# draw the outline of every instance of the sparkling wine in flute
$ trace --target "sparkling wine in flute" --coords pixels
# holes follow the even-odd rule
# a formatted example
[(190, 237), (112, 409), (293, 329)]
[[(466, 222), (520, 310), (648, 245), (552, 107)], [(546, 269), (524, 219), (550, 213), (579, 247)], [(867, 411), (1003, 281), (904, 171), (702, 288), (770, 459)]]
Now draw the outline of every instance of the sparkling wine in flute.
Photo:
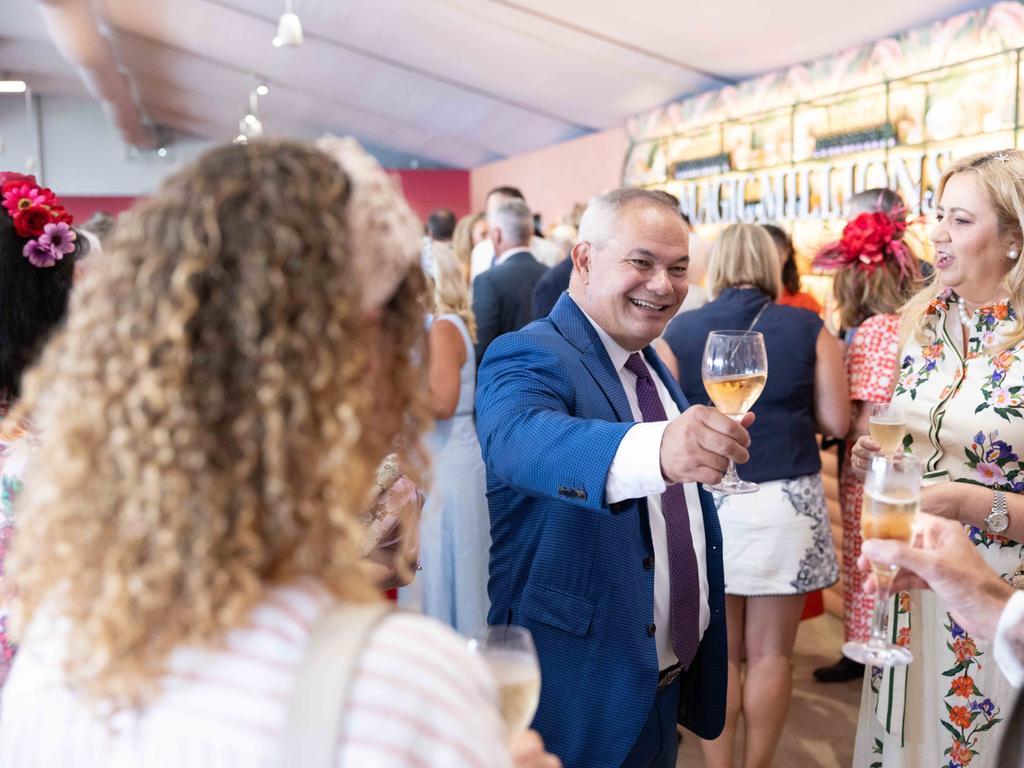
[(488, 655), (487, 662), (498, 686), (499, 698), (499, 709), (509, 735), (524, 732), (531, 722), (539, 702), (540, 686), (540, 675), (536, 662), (517, 653), (496, 651)]
[[(706, 341), (702, 366), (702, 380), (709, 397), (721, 413), (737, 420), (741, 419), (757, 400), (765, 386), (768, 372), (766, 350), (762, 334), (754, 331), (730, 331), (712, 331)], [(740, 479), (736, 472), (735, 462), (730, 459), (727, 471), (717, 485), (706, 486), (709, 490), (725, 494), (746, 493), (756, 492), (759, 488), (758, 484)]]
[(724, 414), (737, 419), (748, 412), (763, 390), (766, 382), (766, 374), (754, 373), (713, 379), (704, 379), (704, 386), (709, 396), (719, 410)]
[(887, 404), (873, 404), (869, 424), (870, 437), (880, 444), (882, 453), (892, 455), (901, 451), (904, 436), (906, 432), (905, 420), (902, 410), (898, 405)]
[[(861, 532), (864, 539), (876, 538), (897, 540), (908, 543), (912, 541), (914, 524), (919, 507), (922, 470), (921, 462), (912, 455), (899, 452), (889, 456), (879, 454), (872, 459), (865, 479), (861, 521)], [(877, 666), (901, 666), (909, 664), (914, 658), (908, 647), (895, 644), (890, 641), (888, 622), (892, 583), (898, 571), (898, 567), (872, 562), (872, 568), (877, 588), (871, 624), (870, 636), (867, 641), (853, 641), (843, 644), (844, 655), (863, 664)]]

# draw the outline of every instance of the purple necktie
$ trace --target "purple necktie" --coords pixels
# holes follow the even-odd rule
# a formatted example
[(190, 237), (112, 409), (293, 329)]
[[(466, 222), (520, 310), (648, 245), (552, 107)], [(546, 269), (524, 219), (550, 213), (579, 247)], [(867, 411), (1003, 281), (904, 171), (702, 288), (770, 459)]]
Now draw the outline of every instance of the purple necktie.
[[(671, 631), (672, 647), (683, 669), (687, 669), (697, 651), (698, 637), (700, 588), (698, 568), (691, 533), (683, 484), (671, 484), (662, 495), (662, 504), (665, 521), (669, 566)], [(637, 377), (636, 390), (639, 407), (645, 422), (666, 421), (667, 416), (651, 374), (640, 353), (632, 353), (624, 366)]]

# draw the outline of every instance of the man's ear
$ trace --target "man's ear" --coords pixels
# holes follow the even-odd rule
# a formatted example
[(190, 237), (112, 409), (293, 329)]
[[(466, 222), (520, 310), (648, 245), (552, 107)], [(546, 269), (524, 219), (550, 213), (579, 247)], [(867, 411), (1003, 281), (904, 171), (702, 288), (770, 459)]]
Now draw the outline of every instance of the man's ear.
[(579, 275), (581, 280), (584, 285), (588, 284), (589, 280), (589, 275), (593, 253), (591, 243), (584, 241), (579, 241), (573, 247), (571, 251), (571, 257), (573, 261), (574, 269)]

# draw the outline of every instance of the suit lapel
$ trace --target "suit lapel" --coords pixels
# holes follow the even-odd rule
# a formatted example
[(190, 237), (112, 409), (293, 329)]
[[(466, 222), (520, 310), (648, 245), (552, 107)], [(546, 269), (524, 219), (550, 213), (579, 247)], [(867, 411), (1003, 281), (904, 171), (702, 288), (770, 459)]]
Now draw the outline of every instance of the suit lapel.
[(603, 344), (590, 322), (568, 294), (564, 292), (549, 315), (549, 318), (568, 341), (581, 352), (581, 360), (609, 401), (619, 421), (630, 422), (635, 420), (619, 376), (612, 363)]

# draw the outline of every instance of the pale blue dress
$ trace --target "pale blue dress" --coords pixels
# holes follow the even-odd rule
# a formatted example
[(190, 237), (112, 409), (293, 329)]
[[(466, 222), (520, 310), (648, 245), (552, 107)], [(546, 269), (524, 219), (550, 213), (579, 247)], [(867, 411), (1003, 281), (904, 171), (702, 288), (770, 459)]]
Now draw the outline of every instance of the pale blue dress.
[(473, 344), (464, 321), (455, 314), (444, 314), (436, 318), (450, 321), (459, 329), (466, 346), (466, 362), (461, 366), (459, 399), (455, 414), (449, 419), (438, 421), (424, 440), (433, 460), (430, 485), (421, 519), (420, 563), (422, 567), (413, 583), (399, 592), (399, 603), (404, 607), (421, 610), (424, 614), (440, 620), (467, 637), (479, 634), (485, 629), (488, 608), (487, 585), (490, 541), (485, 469), (474, 423), (476, 361)]

